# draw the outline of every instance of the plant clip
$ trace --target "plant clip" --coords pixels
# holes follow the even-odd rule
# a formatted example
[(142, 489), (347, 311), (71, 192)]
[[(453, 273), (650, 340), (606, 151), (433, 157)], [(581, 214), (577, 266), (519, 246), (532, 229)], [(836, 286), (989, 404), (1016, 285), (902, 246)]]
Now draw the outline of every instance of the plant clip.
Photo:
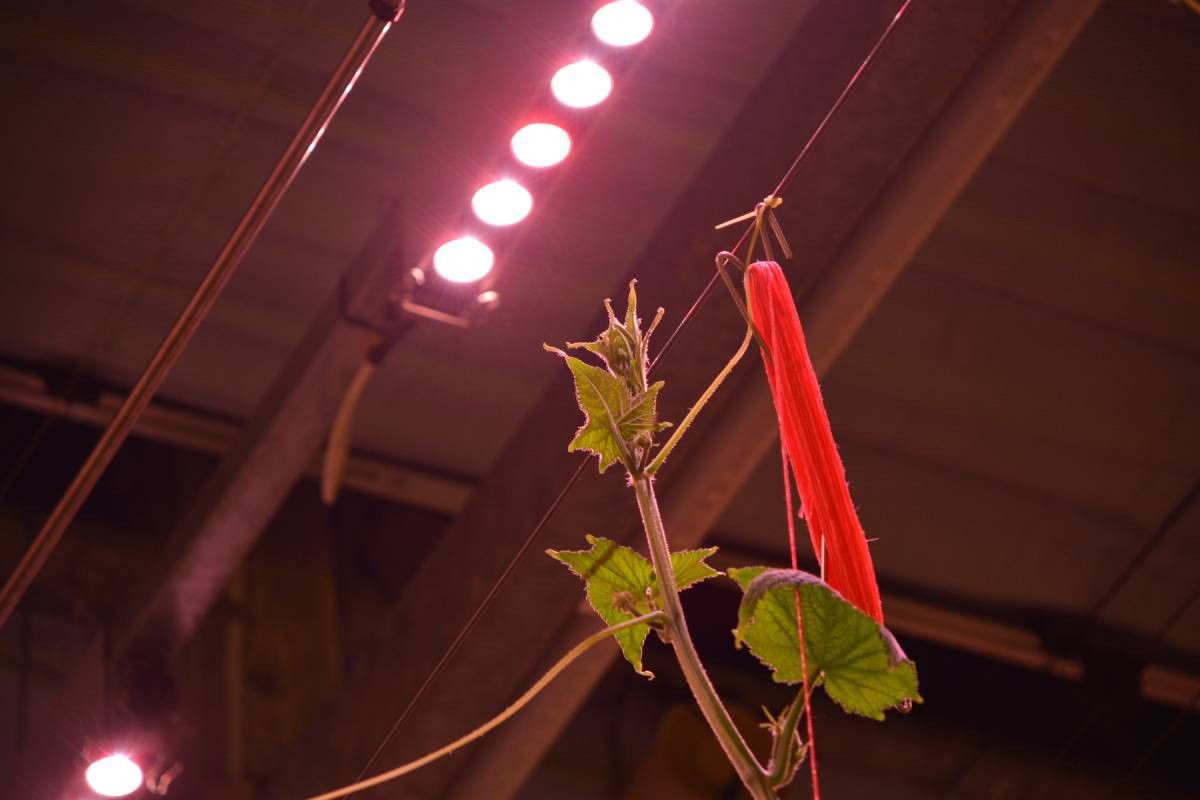
[(768, 194), (752, 211), (716, 225), (713, 230), (719, 230), (744, 221), (754, 220), (754, 227), (746, 254), (746, 262), (753, 262), (753, 254), (757, 241), (761, 237), (765, 254), (768, 259), (775, 260), (768, 237), (764, 235), (764, 222), (769, 227), (786, 259), (791, 259), (792, 252), (774, 212), (783, 202), (783, 197)]
[(740, 272), (745, 273), (747, 267), (736, 255), (729, 251), (722, 251), (717, 254), (715, 261), (716, 267), (737, 309), (743, 318), (766, 359), (770, 364), (770, 351), (754, 323), (745, 300), (735, 285), (727, 269), (728, 264), (733, 264)]

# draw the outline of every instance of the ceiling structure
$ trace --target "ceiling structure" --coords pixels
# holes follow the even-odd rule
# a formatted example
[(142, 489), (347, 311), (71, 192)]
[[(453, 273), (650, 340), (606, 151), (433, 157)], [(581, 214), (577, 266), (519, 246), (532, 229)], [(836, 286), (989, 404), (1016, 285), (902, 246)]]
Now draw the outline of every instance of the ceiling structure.
[[(330, 312), (340, 276), (355, 263), (376, 282), (424, 258), (463, 211), (472, 190), (502, 167), (507, 136), (543, 102), (548, 74), (586, 40), (588, 3), (412, 2), (167, 385), (149, 421), (119, 459), (0, 644), (13, 714), (2, 763), (51, 763), (95, 731), (61, 714), (67, 697), (102, 698), (96, 687), (111, 640), (148, 641), (145, 619), (169, 612), (190, 563), (209, 570), (210, 592), (172, 650), (186, 772), (171, 796), (300, 796), (353, 778), (491, 587), (578, 462), (562, 451), (577, 421), (562, 367), (539, 346), (593, 334), (601, 301), (637, 276), (645, 305), (666, 305), (670, 329), (709, 277), (712, 253), (730, 243), (710, 230), (769, 191), (900, 4), (663, 3), (655, 26), (497, 266), (501, 306), (476, 330), (420, 325), (396, 346), (369, 387), (355, 423), (356, 476), (333, 511), (320, 511), (311, 482), (287, 492), (314, 454), (307, 438), (279, 448), (300, 417), (314, 445), (340, 396), (340, 375), (369, 339)], [(1177, 717), (1200, 693), (1200, 512), (1195, 503), (1200, 443), (1199, 102), (1193, 83), (1200, 17), (1167, 2), (915, 3), (786, 193), (781, 218), (798, 257), (789, 265), (856, 500), (870, 535), (891, 624), (920, 659), (927, 707), (877, 728), (823, 717), (829, 760), (834, 797), (902, 784), (907, 797), (1085, 797), (1136, 769), (1127, 791), (1187, 797), (1176, 755), (1197, 729), (1196, 715)], [(128, 388), (272, 163), (364, 14), (358, 3), (222, 3), (199, 6), (143, 2), (6, 9), (0, 51), (15, 114), (6, 126), (8, 196), (1, 221), (6, 282), (0, 313), (6, 411), (3, 564), (11, 563), (82, 457), (109, 398)], [(658, 700), (606, 652), (591, 657), (484, 744), (372, 797), (720, 796), (720, 776), (688, 796), (667, 768), (673, 740), (701, 744), (664, 662)], [(618, 478), (590, 469), (387, 749), (380, 766), (416, 755), (490, 717), (557, 655), (595, 628), (569, 575), (536, 553), (595, 533), (635, 542), (634, 509)], [(660, 481), (675, 542), (722, 544), (728, 564), (784, 558), (778, 467), (760, 374), (745, 364)], [(695, 317), (663, 364), (665, 416), (676, 420), (737, 343), (737, 316), (719, 294)], [(733, 596), (711, 588), (694, 601), (701, 646), (726, 645)], [(763, 688), (734, 655), (714, 656), (719, 683), (752, 709)], [(188, 562), (198, 542), (240, 526), (240, 546)], [(589, 767), (584, 745), (602, 737), (623, 769)], [(1003, 708), (1011, 697), (1038, 733), (1023, 742)], [(258, 501), (253, 513), (211, 511), (236, 497)], [(982, 680), (1005, 684), (1004, 703), (969, 688)], [(950, 709), (976, 702), (975, 718)]]

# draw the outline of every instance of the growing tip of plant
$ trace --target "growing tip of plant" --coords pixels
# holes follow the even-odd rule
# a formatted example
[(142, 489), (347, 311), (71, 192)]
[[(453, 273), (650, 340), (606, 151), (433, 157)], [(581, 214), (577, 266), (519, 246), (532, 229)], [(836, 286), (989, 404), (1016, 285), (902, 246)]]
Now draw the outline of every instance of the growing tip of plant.
[(650, 338), (662, 320), (665, 314), (665, 309), (660, 306), (657, 310), (655, 315), (649, 327), (643, 335), (643, 340), (648, 342)]

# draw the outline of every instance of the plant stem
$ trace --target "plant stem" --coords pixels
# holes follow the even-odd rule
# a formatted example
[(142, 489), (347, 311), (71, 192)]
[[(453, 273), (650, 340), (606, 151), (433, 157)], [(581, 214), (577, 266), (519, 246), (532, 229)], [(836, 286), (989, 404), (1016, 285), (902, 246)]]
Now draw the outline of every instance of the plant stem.
[(778, 800), (778, 796), (771, 786), (767, 776), (749, 748), (717, 694), (705, 671), (689, 634), (671, 564), (669, 548), (651, 478), (642, 474), (631, 476), (648, 541), (652, 563), (656, 576), (660, 606), (665, 615), (670, 638), (686, 681), (707, 721), (742, 782), (756, 800)]
[(785, 711), (775, 732), (775, 738), (768, 773), (771, 784), (778, 787), (788, 784), (793, 777), (798, 765), (795, 757), (797, 750), (796, 731), (799, 720), (805, 710), (805, 693), (802, 687), (793, 702)]

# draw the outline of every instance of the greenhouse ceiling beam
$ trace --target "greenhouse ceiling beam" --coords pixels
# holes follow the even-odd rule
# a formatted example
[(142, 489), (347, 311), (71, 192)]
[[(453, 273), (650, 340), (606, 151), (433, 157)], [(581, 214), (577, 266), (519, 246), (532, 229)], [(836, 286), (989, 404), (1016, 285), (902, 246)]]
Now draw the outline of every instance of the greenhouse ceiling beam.
[[(1037, 0), (1022, 4), (968, 3), (916, 4), (858, 93), (830, 126), (825, 154), (815, 152), (797, 187), (839, 187), (857, 193), (858, 225), (844, 230), (844, 208), (825, 197), (807, 202), (794, 188), (782, 211), (802, 211), (795, 229), (846, 231), (825, 261), (803, 265), (821, 276), (800, 298), (817, 369), (827, 371), (1094, 10), (1097, 0)], [(297, 796), (353, 779), (518, 547), (571, 467), (553, 430), (568, 434), (578, 422), (565, 380), (554, 384), (460, 516), (405, 589), (375, 661), (349, 680), (334, 711), (317, 723), (275, 783), (274, 797)], [(534, 554), (523, 561), (477, 627), (380, 758), (376, 769), (394, 765), (455, 737), (500, 709), (552, 659), (598, 627), (588, 614), (579, 614), (578, 586), (556, 566)], [(666, 523), (677, 548), (699, 543), (775, 440), (774, 415), (765, 383), (755, 375), (705, 421), (683, 453), (704, 453), (662, 479)], [(748, 182), (743, 131), (793, 123), (780, 109), (793, 102), (798, 81), (785, 74), (823, 39), (838, 47), (851, 9), (818, 6), (780, 61), (779, 73), (761, 87), (716, 155), (639, 264), (644, 302), (686, 308), (698, 286), (695, 280), (654, 284), (651, 265), (696, 250), (689, 233), (715, 208), (707, 198)], [(468, 753), (407, 777), (392, 789), (414, 797), (511, 797), (612, 661), (608, 652), (576, 664), (516, 720)], [(639, 534), (621, 480), (591, 477), (591, 468), (534, 548), (577, 541), (588, 531), (632, 542)], [(701, 387), (727, 354), (694, 325), (665, 367), (670, 389)], [(954, 89), (940, 89), (935, 75), (967, 75)], [(907, 101), (910, 118), (897, 122), (897, 105)], [(898, 128), (918, 126), (908, 140)]]
[[(114, 659), (141, 642), (172, 653), (188, 641), (298, 480), (305, 474), (328, 435), (337, 409), (377, 334), (343, 318), (346, 303), (356, 318), (379, 319), (384, 315), (384, 301), (396, 284), (400, 250), (397, 232), (403, 229), (398, 204), (389, 203), (376, 223), (374, 231), (338, 287), (333, 290), (261, 399), (242, 432), (171, 534), (154, 588), (138, 594), (139, 606), (116, 624)], [(350, 287), (343, 301), (343, 286)]]

